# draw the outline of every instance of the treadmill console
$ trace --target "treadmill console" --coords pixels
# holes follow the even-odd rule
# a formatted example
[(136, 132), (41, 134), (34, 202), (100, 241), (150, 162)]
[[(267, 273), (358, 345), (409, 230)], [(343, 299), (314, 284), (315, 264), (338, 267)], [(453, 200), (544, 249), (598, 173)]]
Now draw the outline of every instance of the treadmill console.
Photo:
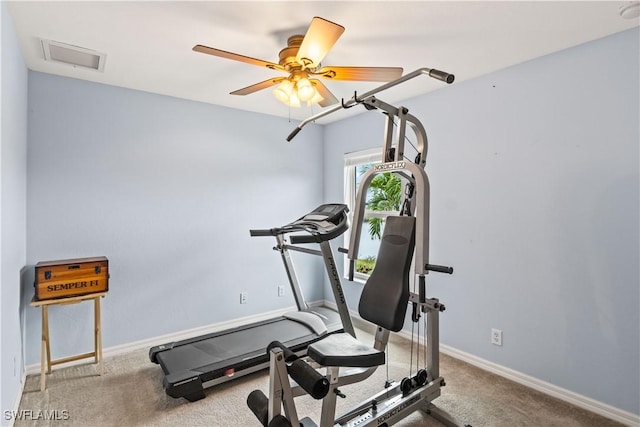
[(340, 204), (326, 204), (320, 206), (313, 211), (305, 215), (290, 225), (310, 226), (316, 228), (321, 232), (327, 232), (331, 231), (335, 228), (341, 226), (346, 216), (348, 209), (346, 205)]
[(291, 243), (310, 243), (331, 240), (345, 232), (348, 228), (348, 207), (343, 204), (323, 204), (295, 221), (280, 227), (267, 230), (250, 230), (251, 236), (264, 236), (268, 235), (273, 236), (291, 233), (302, 232), (306, 233), (302, 235), (295, 235), (291, 236)]

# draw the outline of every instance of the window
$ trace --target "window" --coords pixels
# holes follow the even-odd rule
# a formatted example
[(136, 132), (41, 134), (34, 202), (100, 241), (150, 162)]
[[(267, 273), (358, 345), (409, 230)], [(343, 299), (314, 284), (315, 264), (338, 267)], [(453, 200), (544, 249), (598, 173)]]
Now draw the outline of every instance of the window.
[[(373, 269), (375, 264), (381, 236), (384, 229), (385, 218), (390, 215), (396, 215), (400, 209), (403, 194), (401, 178), (388, 172), (376, 175), (370, 184), (367, 192), (365, 208), (358, 257), (354, 274), (354, 280), (365, 281)], [(350, 221), (353, 227), (353, 215), (356, 197), (363, 175), (374, 165), (381, 162), (381, 148), (362, 151), (346, 154), (344, 159), (344, 194), (345, 202), (349, 208)], [(349, 244), (351, 233), (351, 228), (345, 234), (345, 245)], [(348, 260), (345, 255), (345, 276), (347, 276), (349, 265)]]

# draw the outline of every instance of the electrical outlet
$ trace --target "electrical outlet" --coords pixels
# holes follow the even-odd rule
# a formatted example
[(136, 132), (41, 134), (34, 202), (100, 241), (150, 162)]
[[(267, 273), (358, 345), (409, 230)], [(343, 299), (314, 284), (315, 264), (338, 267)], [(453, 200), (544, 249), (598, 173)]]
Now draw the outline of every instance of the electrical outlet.
[(283, 285), (279, 285), (278, 288), (278, 297), (280, 297), (284, 296), (285, 292), (285, 287)]
[(248, 292), (241, 292), (240, 295), (240, 304), (247, 304), (248, 296)]
[(498, 346), (502, 346), (502, 334), (503, 334), (502, 330), (496, 329), (492, 329), (491, 332), (491, 343)]

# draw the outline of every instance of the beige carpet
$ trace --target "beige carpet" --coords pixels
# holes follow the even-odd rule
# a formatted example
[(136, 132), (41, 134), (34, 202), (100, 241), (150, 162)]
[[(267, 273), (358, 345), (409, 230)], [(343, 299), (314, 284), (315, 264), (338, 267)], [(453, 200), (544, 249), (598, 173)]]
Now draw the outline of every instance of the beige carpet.
[[(261, 426), (246, 405), (246, 396), (257, 387), (267, 393), (268, 371), (259, 372), (207, 390), (207, 398), (194, 403), (168, 397), (162, 387), (163, 374), (160, 367), (149, 361), (146, 349), (105, 359), (105, 376), (98, 376), (96, 366), (91, 364), (56, 368), (47, 378), (47, 389), (41, 393), (39, 389), (39, 375), (28, 376), (19, 409), (27, 412), (29, 420), (15, 421), (15, 427), (32, 426)], [(441, 374), (447, 382), (442, 395), (434, 403), (454, 416), (460, 421), (475, 426), (539, 426), (584, 427), (621, 426), (615, 422), (487, 372), (442, 354), (441, 359)], [(351, 407), (382, 389), (386, 376), (387, 367), (381, 366), (367, 381), (342, 388), (348, 398), (339, 400), (338, 413)], [(389, 347), (389, 378), (399, 380), (408, 374), (409, 348), (404, 338), (393, 335)], [(307, 397), (296, 398), (299, 417), (310, 416), (319, 423), (320, 402)], [(405, 427), (442, 425), (421, 412), (416, 412), (396, 425)], [(59, 418), (69, 418), (65, 420), (39, 420), (56, 410)], [(371, 343), (371, 336), (358, 330), (360, 340)]]

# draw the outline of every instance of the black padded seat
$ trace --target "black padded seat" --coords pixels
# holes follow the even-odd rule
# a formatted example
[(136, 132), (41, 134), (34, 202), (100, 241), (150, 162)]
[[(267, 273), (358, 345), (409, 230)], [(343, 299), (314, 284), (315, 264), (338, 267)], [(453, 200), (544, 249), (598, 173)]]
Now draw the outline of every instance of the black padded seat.
[(385, 364), (385, 353), (362, 343), (347, 333), (331, 334), (325, 338), (310, 345), (306, 354), (315, 361), (324, 366), (359, 367), (371, 367)]

